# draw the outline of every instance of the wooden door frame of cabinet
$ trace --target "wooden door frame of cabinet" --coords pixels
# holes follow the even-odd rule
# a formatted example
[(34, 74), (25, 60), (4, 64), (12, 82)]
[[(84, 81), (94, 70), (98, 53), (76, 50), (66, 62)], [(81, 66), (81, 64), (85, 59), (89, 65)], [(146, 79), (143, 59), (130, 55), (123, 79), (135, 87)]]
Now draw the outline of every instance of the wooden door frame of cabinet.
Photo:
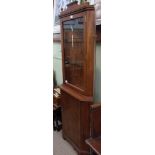
[[(71, 19), (70, 16), (65, 16), (65, 17), (61, 19), (60, 23), (61, 27), (61, 38), (64, 38), (63, 33), (64, 32), (63, 29), (63, 22), (73, 20), (79, 18), (84, 18), (84, 20), (87, 20), (85, 19), (86, 17), (86, 12), (80, 12), (82, 13), (74, 14)], [(61, 46), (62, 50), (61, 48), (62, 54), (62, 63), (63, 79), (63, 83), (65, 83), (65, 74), (64, 67), (65, 69), (64, 64), (64, 60), (65, 62), (64, 57), (65, 57), (64, 54), (65, 53), (64, 48), (64, 43), (62, 39), (61, 41)], [(85, 90), (82, 89), (77, 87), (70, 83), (67, 83), (65, 84), (72, 88), (79, 91), (83, 94)], [(84, 40), (86, 43), (86, 32), (85, 30), (87, 26), (85, 21), (84, 22), (84, 28), (83, 32), (84, 30), (83, 35)], [(84, 45), (84, 49), (82, 50), (86, 51), (87, 49), (86, 45)], [(86, 80), (86, 75), (84, 71), (84, 80)], [(84, 64), (84, 70), (86, 70), (86, 64)], [(84, 82), (84, 88), (86, 87)]]

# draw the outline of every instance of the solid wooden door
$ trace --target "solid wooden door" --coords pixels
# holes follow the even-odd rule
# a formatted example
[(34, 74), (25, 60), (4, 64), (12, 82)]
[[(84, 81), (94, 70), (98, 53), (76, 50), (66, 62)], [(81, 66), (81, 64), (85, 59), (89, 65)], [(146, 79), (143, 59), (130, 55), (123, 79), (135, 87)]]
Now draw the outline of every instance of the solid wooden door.
[(67, 136), (67, 138), (74, 143), (79, 146), (80, 138), (80, 109), (80, 105), (78, 101), (78, 100), (75, 99), (67, 94), (68, 93), (62, 92), (62, 100), (66, 102), (63, 102), (62, 107), (63, 112), (62, 115), (63, 130), (63, 134)]

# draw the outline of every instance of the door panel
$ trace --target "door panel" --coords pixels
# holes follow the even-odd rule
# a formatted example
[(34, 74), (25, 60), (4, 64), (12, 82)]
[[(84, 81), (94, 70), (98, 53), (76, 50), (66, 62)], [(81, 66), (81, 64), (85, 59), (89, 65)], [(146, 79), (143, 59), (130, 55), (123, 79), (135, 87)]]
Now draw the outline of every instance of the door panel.
[(75, 99), (66, 93), (64, 91), (62, 94), (63, 102), (63, 106), (62, 104), (63, 110), (62, 116), (63, 126), (63, 131), (66, 136), (70, 139), (77, 145), (79, 146), (80, 138), (80, 109), (80, 105), (79, 101)]

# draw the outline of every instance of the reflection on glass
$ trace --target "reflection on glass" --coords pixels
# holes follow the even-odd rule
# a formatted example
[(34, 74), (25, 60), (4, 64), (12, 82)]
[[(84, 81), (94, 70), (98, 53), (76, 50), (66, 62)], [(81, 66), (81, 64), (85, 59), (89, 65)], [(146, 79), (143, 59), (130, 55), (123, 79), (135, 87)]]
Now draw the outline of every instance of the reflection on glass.
[(63, 22), (64, 38), (64, 47), (65, 63), (64, 61), (65, 80), (68, 83), (75, 85), (75, 86), (80, 88), (83, 89), (84, 85), (84, 79), (83, 81), (84, 75), (84, 58), (85, 60), (84, 53), (84, 44), (83, 33), (83, 29), (84, 25), (83, 18), (78, 18), (76, 19), (75, 19)]

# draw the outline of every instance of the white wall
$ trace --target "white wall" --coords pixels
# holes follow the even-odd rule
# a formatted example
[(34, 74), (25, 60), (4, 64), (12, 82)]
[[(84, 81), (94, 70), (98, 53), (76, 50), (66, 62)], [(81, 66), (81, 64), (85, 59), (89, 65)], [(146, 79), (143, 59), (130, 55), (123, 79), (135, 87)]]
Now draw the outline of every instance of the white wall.
[(63, 80), (62, 77), (62, 61), (61, 48), (60, 43), (54, 43), (53, 46), (53, 69), (55, 72), (56, 80), (58, 85), (62, 84)]

